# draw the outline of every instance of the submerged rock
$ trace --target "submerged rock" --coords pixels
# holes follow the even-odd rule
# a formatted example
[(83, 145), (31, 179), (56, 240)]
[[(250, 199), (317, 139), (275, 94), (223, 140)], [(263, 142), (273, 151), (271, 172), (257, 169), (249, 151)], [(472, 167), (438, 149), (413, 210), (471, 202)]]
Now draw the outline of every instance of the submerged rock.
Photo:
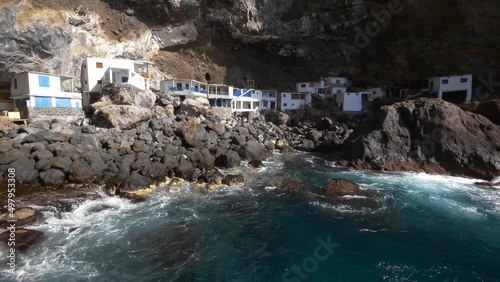
[[(20, 252), (24, 252), (34, 245), (39, 242), (44, 235), (44, 233), (40, 231), (21, 228), (15, 229), (16, 250)], [(9, 230), (0, 234), (0, 241), (4, 242), (8, 242), (11, 233)]]
[(35, 222), (41, 218), (41, 214), (37, 211), (32, 208), (28, 207), (24, 207), (26, 208), (18, 208), (13, 215), (12, 219), (9, 213), (5, 215), (5, 216), (0, 222), (0, 228), (5, 228), (9, 226), (8, 220), (16, 220), (16, 227), (19, 227), (35, 223)]
[(347, 196), (345, 195), (353, 196), (362, 195), (364, 194), (362, 190), (360, 189), (360, 185), (352, 181), (344, 179), (331, 179), (324, 188), (325, 193), (327, 196), (338, 197)]
[(239, 186), (244, 185), (245, 179), (246, 178), (242, 175), (234, 175), (230, 174), (232, 175), (226, 175), (222, 180), (222, 184), (229, 186)]

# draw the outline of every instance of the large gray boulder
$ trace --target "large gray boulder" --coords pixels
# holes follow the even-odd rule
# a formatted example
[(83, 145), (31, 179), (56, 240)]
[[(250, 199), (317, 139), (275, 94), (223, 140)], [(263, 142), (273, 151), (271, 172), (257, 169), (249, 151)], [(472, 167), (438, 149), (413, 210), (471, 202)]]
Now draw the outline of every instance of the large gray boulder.
[(493, 123), (483, 116), (463, 111), (455, 105), (447, 102), (435, 99), (419, 99), (412, 101), (407, 101), (384, 107), (377, 111), (355, 130), (345, 142), (340, 158), (340, 164), (367, 169), (425, 171), (431, 173), (447, 173), (489, 179), (500, 175), (500, 126)]
[(210, 107), (209, 103), (207, 99), (202, 97), (195, 97), (197, 98), (190, 99), (186, 99), (181, 103), (180, 108), (180, 113), (184, 115), (191, 116), (198, 116), (205, 113), (209, 108)]
[(103, 87), (102, 92), (102, 99), (98, 102), (103, 102), (108, 104), (121, 105), (131, 105), (144, 108), (151, 109), (154, 105), (157, 98), (156, 94), (149, 90), (144, 91), (130, 84), (125, 84), (113, 83), (107, 85)]
[(152, 111), (148, 109), (136, 106), (126, 105), (109, 105), (101, 108), (96, 111), (93, 115), (91, 121), (95, 126), (105, 128), (117, 128), (125, 130), (132, 129), (136, 127), (142, 123), (147, 122), (152, 118)]

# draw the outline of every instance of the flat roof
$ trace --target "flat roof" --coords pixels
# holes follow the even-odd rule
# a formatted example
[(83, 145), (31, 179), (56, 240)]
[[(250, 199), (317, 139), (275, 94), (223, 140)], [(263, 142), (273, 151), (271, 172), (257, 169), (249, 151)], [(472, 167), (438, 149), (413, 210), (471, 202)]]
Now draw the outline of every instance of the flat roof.
[(22, 72), (16, 73), (16, 75), (27, 73), (30, 74), (37, 74), (42, 75), (55, 76), (63, 78), (67, 78), (74, 79), (74, 77), (73, 76), (69, 76), (54, 74), (40, 72), (34, 71), (24, 71)]
[(166, 79), (162, 81), (190, 81), (199, 83), (203, 84), (207, 84), (209, 83), (198, 81), (199, 80), (190, 79), (186, 79), (175, 78), (171, 79)]
[(124, 58), (107, 58), (97, 57), (87, 56), (86, 59), (93, 59), (110, 60), (124, 60), (133, 61), (135, 63), (140, 64), (144, 64), (146, 63), (155, 65), (154, 64), (154, 63), (149, 61), (141, 60), (135, 60)]

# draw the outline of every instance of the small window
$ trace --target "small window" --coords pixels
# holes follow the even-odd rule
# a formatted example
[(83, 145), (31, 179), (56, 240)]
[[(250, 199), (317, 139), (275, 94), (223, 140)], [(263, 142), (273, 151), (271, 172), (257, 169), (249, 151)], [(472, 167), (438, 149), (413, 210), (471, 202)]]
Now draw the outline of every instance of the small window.
[(283, 106), (286, 107), (287, 107), (287, 103), (284, 103)]
[(50, 87), (50, 81), (49, 76), (45, 76), (41, 75), (39, 77), (39, 86), (42, 87)]
[(467, 83), (468, 82), (468, 78), (461, 78), (460, 81), (460, 83)]
[(101, 69), (103, 68), (103, 63), (101, 62), (96, 62), (96, 68)]
[(283, 94), (283, 97), (286, 98), (287, 96), (287, 94)]
[(121, 79), (122, 83), (128, 83), (129, 79), (128, 77), (122, 77)]
[(447, 79), (443, 79), (442, 81), (442, 85), (443, 83), (444, 85), (449, 83), (449, 80)]
[[(89, 84), (88, 83), (87, 79), (85, 82), (85, 85)], [(98, 82), (99, 82), (99, 81), (98, 80)], [(102, 82), (102, 81), (101, 80), (101, 82)]]
[(14, 89), (18, 89), (18, 84), (17, 79), (18, 78), (14, 79), (13, 83), (14, 85)]
[(301, 84), (301, 88), (302, 86), (303, 88), (308, 86), (305, 84)]

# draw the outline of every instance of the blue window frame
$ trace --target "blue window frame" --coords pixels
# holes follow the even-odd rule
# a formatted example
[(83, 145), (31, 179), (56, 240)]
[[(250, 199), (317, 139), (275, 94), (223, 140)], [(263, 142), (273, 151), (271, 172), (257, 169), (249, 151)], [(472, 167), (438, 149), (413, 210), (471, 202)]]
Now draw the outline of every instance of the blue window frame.
[(461, 78), (460, 81), (460, 83), (467, 83), (468, 82), (468, 78)]
[(71, 99), (69, 98), (56, 98), (56, 107), (61, 108), (71, 108)]
[(35, 107), (52, 107), (52, 98), (50, 97), (34, 97), (35, 99)]
[(49, 76), (45, 76), (41, 75), (39, 77), (39, 86), (42, 87), (50, 87), (50, 81)]
[(18, 82), (16, 77), (13, 82), (14, 88), (14, 89), (18, 89)]
[(442, 84), (448, 84), (449, 82), (449, 80), (447, 79), (443, 79), (442, 82)]
[(76, 102), (75, 105), (76, 108), (80, 108), (80, 102)]
[(122, 83), (128, 83), (129, 79), (128, 77), (122, 77), (121, 81), (122, 79)]

